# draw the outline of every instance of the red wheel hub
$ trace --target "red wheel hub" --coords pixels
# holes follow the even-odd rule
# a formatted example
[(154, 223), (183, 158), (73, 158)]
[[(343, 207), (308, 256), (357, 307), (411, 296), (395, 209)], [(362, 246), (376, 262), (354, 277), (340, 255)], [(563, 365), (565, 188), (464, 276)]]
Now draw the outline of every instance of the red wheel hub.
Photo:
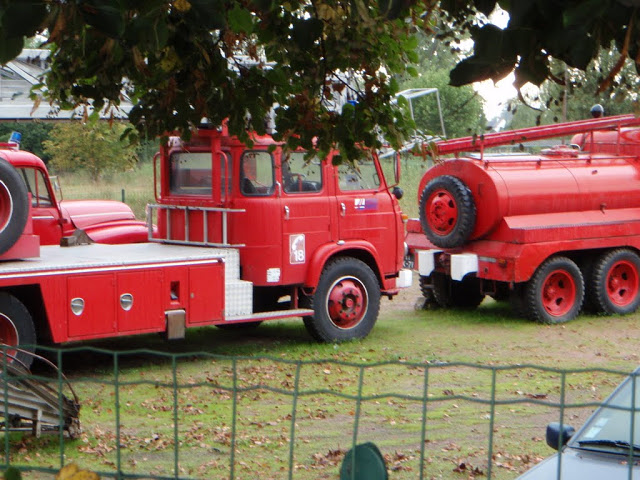
[(12, 215), (13, 205), (12, 198), (8, 189), (4, 182), (0, 181), (0, 233), (4, 230), (8, 224), (10, 220)]
[(607, 274), (606, 283), (607, 294), (612, 303), (618, 306), (625, 306), (633, 302), (638, 295), (639, 285), (639, 275), (635, 265), (625, 260), (623, 260), (614, 264)]
[(440, 189), (433, 192), (428, 199), (425, 209), (428, 223), (435, 233), (442, 235), (448, 235), (454, 228), (458, 218), (458, 208), (455, 200), (451, 193), (444, 189)]
[(368, 298), (366, 288), (356, 278), (346, 277), (335, 282), (329, 293), (327, 306), (329, 316), (333, 324), (339, 328), (344, 329), (352, 328), (359, 324), (366, 314), (368, 303)]
[[(14, 324), (6, 315), (0, 314), (0, 344), (11, 346), (18, 346), (19, 342), (19, 336), (16, 328)], [(14, 357), (17, 353), (16, 350), (10, 349), (5, 349), (6, 353)], [(6, 361), (11, 361), (11, 358)], [(0, 355), (2, 355), (1, 351)]]
[(561, 270), (557, 270), (549, 274), (543, 283), (542, 294), (542, 303), (547, 313), (553, 316), (562, 316), (569, 312), (573, 307), (576, 300), (576, 286), (572, 275), (565, 271)]

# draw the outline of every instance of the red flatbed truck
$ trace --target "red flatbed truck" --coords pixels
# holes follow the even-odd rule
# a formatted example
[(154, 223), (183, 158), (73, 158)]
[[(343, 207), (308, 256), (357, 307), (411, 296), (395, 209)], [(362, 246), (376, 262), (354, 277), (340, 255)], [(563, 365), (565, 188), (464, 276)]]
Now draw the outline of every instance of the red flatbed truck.
[[(499, 299), (510, 299), (516, 312), (536, 321), (547, 323), (565, 322), (576, 317), (583, 306), (604, 314), (623, 314), (635, 311), (640, 304), (640, 168), (639, 120), (633, 114), (552, 125), (444, 141), (436, 144), (439, 155), (456, 154), (456, 158), (440, 161), (425, 173), (419, 188), (420, 219), (409, 219), (407, 226), (407, 241), (410, 257), (419, 273), (423, 295), (441, 306), (477, 307), (487, 294)], [(533, 154), (489, 154), (484, 150), (494, 146), (515, 145), (534, 139), (572, 136), (574, 145), (561, 145)]]
[[(410, 271), (402, 269), (404, 250), (404, 225), (398, 201), (387, 184), (378, 157), (373, 153), (356, 168), (333, 164), (335, 153), (323, 159), (305, 159), (305, 152), (286, 153), (271, 137), (255, 137), (250, 148), (220, 129), (199, 129), (188, 143), (173, 139), (156, 157), (160, 186), (156, 205), (149, 206), (148, 225), (150, 242), (126, 245), (40, 246), (29, 215), (18, 239), (0, 256), (0, 340), (11, 346), (31, 348), (43, 341), (58, 343), (164, 331), (169, 338), (183, 338), (186, 328), (207, 325), (228, 326), (255, 325), (265, 320), (302, 317), (311, 335), (320, 341), (335, 342), (367, 336), (377, 319), (381, 294), (391, 297), (412, 281)], [(28, 194), (15, 191), (22, 182), (13, 178), (16, 171), (0, 159), (0, 179), (12, 188), (0, 188), (0, 205), (22, 205)], [(13, 208), (5, 208), (3, 217), (9, 225)], [(29, 356), (17, 350), (17, 358), (28, 364)], [(151, 233), (155, 218), (158, 226), (157, 235)], [(0, 243), (6, 240), (0, 227)]]

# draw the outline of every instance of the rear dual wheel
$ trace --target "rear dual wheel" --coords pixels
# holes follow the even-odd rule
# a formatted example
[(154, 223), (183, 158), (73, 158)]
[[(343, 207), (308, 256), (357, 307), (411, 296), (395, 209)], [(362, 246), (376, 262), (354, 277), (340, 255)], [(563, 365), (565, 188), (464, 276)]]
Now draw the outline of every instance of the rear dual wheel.
[(592, 272), (589, 284), (589, 294), (590, 302), (597, 312), (607, 314), (627, 314), (635, 312), (640, 304), (640, 256), (630, 249), (615, 249), (604, 254), (595, 261), (592, 267)]
[(483, 300), (485, 295), (481, 291), (480, 280), (475, 277), (468, 276), (459, 281), (453, 280), (448, 276), (439, 272), (435, 272), (431, 274), (432, 280), (432, 290), (434, 298), (438, 305), (444, 308), (448, 308), (452, 307), (457, 308), (472, 309), (478, 307)]
[(584, 279), (578, 266), (570, 258), (560, 256), (550, 258), (540, 265), (524, 289), (524, 302), (528, 318), (537, 322), (551, 324), (562, 323), (572, 320), (579, 314), (584, 298)]

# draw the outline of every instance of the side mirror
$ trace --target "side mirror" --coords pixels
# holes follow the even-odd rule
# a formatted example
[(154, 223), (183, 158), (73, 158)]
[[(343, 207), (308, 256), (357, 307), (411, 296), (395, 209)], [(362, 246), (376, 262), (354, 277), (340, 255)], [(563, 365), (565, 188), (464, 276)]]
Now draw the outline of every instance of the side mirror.
[(392, 190), (392, 194), (399, 200), (403, 197), (404, 193), (402, 189), (398, 186), (395, 186)]
[(569, 425), (552, 422), (547, 426), (546, 433), (546, 441), (547, 445), (556, 450), (558, 450), (566, 444), (575, 432), (575, 428)]

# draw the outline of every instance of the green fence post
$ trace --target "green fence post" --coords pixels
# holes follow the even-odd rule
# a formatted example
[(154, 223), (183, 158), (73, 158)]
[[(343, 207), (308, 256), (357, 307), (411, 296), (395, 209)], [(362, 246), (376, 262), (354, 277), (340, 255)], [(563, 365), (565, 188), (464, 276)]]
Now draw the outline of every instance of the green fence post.
[(8, 353), (6, 345), (1, 345), (0, 347), (3, 354), (2, 363), (2, 375), (4, 379), (3, 391), (4, 401), (4, 414), (5, 436), (4, 440), (5, 446), (5, 467), (10, 467), (10, 444), (9, 440), (10, 432), (8, 431), (9, 421), (9, 409), (8, 386), (9, 381), (8, 377), (7, 362), (7, 357)]
[(289, 462), (289, 480), (292, 480), (293, 476), (294, 455), (295, 433), (295, 429), (297, 406), (300, 373), (301, 367), (301, 362), (297, 360), (296, 365), (296, 370), (294, 383), (293, 406), (292, 404), (291, 425), (290, 443)]
[(235, 456), (236, 432), (237, 401), (237, 397), (238, 393), (237, 388), (237, 360), (235, 357), (232, 359), (233, 375), (233, 385), (232, 389), (233, 393), (232, 416), (231, 448), (230, 455), (230, 480), (234, 480)]
[(121, 461), (120, 438), (121, 433), (120, 430), (120, 412), (119, 389), (119, 356), (118, 352), (114, 352), (114, 391), (115, 405), (116, 427), (116, 458), (117, 474), (116, 478), (119, 479), (123, 478), (122, 475)]
[[(174, 476), (177, 480), (179, 477), (179, 453), (178, 418), (178, 396), (177, 373), (176, 355), (172, 355), (172, 366), (173, 410), (174, 438)], [(123, 191), (123, 197), (124, 195), (124, 189)]]
[(63, 391), (62, 360), (62, 351), (58, 348), (57, 353), (58, 376), (58, 397), (59, 419), (58, 417), (59, 425), (59, 439), (60, 461), (60, 468), (64, 467), (64, 428)]
[(491, 393), (490, 416), (489, 441), (488, 456), (487, 479), (491, 480), (492, 467), (493, 445), (493, 436), (494, 430), (495, 412), (496, 390), (496, 377), (497, 373), (496, 368), (492, 368), (492, 380)]
[(428, 390), (429, 366), (425, 365), (425, 369), (423, 389), (422, 421), (421, 432), (420, 462), (420, 474), (419, 479), (424, 480), (425, 458), (426, 430), (427, 414)]

